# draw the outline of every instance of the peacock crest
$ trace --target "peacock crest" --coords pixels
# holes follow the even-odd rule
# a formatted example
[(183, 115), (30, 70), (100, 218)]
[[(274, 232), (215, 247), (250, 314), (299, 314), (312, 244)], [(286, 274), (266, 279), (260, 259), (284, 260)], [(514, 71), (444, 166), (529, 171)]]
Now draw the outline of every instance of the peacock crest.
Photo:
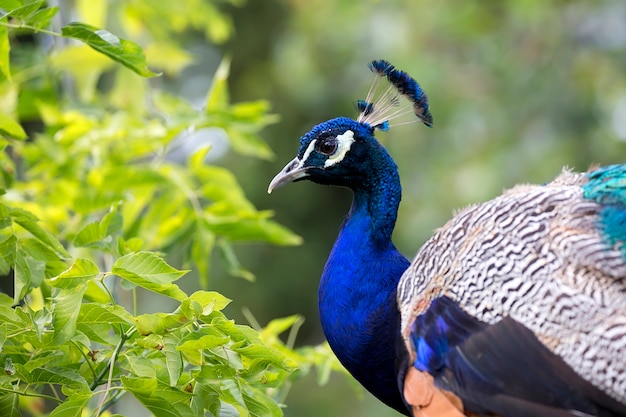
[[(433, 118), (430, 112), (427, 97), (418, 83), (409, 75), (405, 72), (397, 69), (386, 60), (374, 60), (369, 65), (370, 70), (376, 75), (365, 100), (359, 100), (355, 103), (360, 114), (356, 120), (361, 123), (365, 123), (376, 129), (384, 131), (389, 129), (391, 120), (395, 120), (412, 113), (428, 127), (433, 127)], [(380, 82), (385, 77), (389, 83), (384, 88)], [(402, 101), (400, 95), (408, 100)], [(408, 122), (398, 124), (412, 123), (414, 119)]]

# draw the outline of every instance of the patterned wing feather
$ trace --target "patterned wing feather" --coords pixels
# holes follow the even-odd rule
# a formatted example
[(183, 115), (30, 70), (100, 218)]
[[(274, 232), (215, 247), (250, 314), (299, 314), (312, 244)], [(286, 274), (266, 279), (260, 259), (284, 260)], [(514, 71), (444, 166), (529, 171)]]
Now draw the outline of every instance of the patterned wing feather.
[(495, 411), (512, 416), (516, 407), (525, 407), (527, 415), (559, 415), (571, 408), (581, 415), (626, 415), (626, 265), (624, 247), (626, 196), (626, 166), (615, 166), (585, 174), (565, 172), (554, 181), (544, 186), (518, 186), (489, 202), (470, 207), (457, 215), (426, 243), (402, 278), (398, 290), (398, 302), (402, 315), (402, 333), (415, 367), (431, 373), (438, 385), (459, 395), (476, 412)]

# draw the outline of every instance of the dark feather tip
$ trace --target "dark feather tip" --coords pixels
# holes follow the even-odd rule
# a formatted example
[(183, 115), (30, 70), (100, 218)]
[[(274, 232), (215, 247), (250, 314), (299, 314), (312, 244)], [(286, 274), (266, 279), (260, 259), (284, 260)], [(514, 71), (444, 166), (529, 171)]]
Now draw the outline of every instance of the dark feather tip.
[(429, 110), (428, 98), (418, 83), (410, 75), (403, 71), (397, 69), (387, 61), (383, 60), (374, 60), (369, 64), (369, 68), (378, 75), (387, 77), (388, 81), (397, 89), (399, 93), (403, 95), (413, 103), (415, 114), (426, 126), (433, 127), (433, 118)]
[(372, 112), (374, 107), (373, 104), (364, 100), (357, 100), (356, 105), (358, 111), (364, 115), (362, 116), (366, 116)]
[(394, 70), (394, 66), (387, 61), (383, 60), (374, 60), (368, 65), (371, 71), (381, 76), (387, 76), (390, 72)]
[(424, 107), (415, 105), (414, 108), (416, 116), (428, 127), (431, 128), (433, 127), (433, 117), (430, 112), (429, 107)]

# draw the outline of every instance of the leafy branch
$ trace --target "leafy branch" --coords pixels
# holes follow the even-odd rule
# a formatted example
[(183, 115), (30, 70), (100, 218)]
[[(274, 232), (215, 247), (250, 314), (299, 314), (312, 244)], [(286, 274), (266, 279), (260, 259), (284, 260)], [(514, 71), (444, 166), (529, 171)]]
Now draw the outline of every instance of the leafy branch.
[[(0, 114), (0, 269), (1, 283), (12, 280), (10, 295), (0, 293), (0, 365), (6, 370), (0, 377), (0, 415), (15, 417), (43, 408), (52, 417), (105, 414), (123, 395), (132, 395), (152, 414), (182, 417), (232, 414), (281, 417), (281, 406), (292, 380), (307, 372), (323, 355), (310, 355), (292, 347), (300, 319), (279, 320), (254, 328), (234, 323), (223, 312), (231, 300), (209, 289), (212, 253), (220, 253), (224, 269), (234, 276), (252, 279), (253, 275), (238, 261), (233, 247), (241, 242), (286, 245), (298, 244), (301, 239), (272, 220), (269, 212), (257, 210), (245, 195), (233, 172), (212, 163), (209, 142), (218, 131), (239, 154), (260, 158), (271, 158), (272, 152), (256, 133), (275, 120), (266, 102), (230, 103), (227, 90), (228, 58), (221, 63), (202, 109), (198, 109), (180, 97), (155, 88), (144, 78), (154, 76), (143, 49), (126, 34), (161, 47), (164, 39), (150, 31), (137, 36), (137, 27), (124, 28), (124, 23), (143, 14), (133, 10), (160, 12), (157, 27), (146, 21), (142, 27), (165, 30), (169, 41), (184, 22), (195, 29), (204, 16), (191, 8), (173, 21), (167, 4), (140, 0), (125, 5), (129, 19), (119, 19), (120, 36), (90, 24), (75, 22), (61, 25), (60, 32), (49, 29), (58, 8), (48, 7), (43, 0), (8, 0), (0, 4), (0, 95), (10, 94)], [(25, 30), (36, 37), (54, 36), (80, 41), (59, 43), (54, 51), (33, 48), (28, 60), (12, 59), (11, 46)], [(172, 63), (170, 57), (186, 55), (170, 43), (165, 58), (157, 56), (155, 67), (173, 77), (189, 60)], [(152, 300), (159, 311), (147, 313), (141, 310), (145, 300)], [(202, 289), (186, 290), (191, 284), (179, 285), (184, 278)], [(191, 132), (207, 134), (201, 144)], [(289, 331), (287, 346), (279, 336)], [(64, 94), (72, 87), (78, 94)], [(176, 155), (177, 146), (186, 153)]]

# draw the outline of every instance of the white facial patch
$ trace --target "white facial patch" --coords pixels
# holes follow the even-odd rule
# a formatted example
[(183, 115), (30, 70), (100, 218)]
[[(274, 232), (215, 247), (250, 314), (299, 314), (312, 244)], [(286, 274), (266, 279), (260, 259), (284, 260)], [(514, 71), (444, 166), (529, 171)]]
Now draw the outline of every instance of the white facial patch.
[(338, 147), (334, 154), (329, 157), (325, 162), (324, 166), (327, 168), (338, 163), (342, 161), (347, 153), (350, 149), (352, 144), (355, 142), (354, 137), (354, 132), (348, 129), (345, 133), (336, 137)]
[(307, 148), (304, 153), (301, 159), (302, 163), (306, 162), (311, 153), (314, 151), (316, 142), (317, 142), (317, 139), (313, 140), (312, 140)]

